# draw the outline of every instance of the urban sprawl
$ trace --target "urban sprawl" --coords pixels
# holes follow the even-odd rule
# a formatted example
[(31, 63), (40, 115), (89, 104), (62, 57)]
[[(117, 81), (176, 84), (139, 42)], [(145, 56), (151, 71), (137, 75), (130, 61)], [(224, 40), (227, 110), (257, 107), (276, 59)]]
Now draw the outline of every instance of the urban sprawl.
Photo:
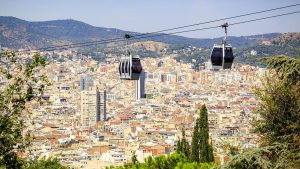
[[(69, 50), (61, 52), (42, 52), (41, 55), (46, 57), (49, 63), (40, 73), (46, 73), (52, 85), (47, 87), (42, 97), (43, 104), (35, 102), (27, 106), (31, 113), (28, 123), (28, 130), (34, 136), (29, 155), (35, 158), (56, 157), (60, 159), (62, 163), (66, 164), (73, 168), (104, 168), (108, 166), (117, 166), (130, 162), (132, 155), (135, 154), (141, 163), (149, 156), (167, 155), (176, 151), (176, 142), (181, 136), (182, 129), (185, 128), (187, 140), (191, 142), (192, 132), (196, 119), (199, 115), (199, 109), (204, 103), (208, 108), (209, 137), (214, 149), (215, 162), (222, 164), (228, 160), (226, 145), (236, 146), (243, 149), (257, 146), (257, 135), (253, 134), (253, 129), (250, 122), (258, 118), (255, 111), (259, 103), (253, 93), (253, 88), (260, 85), (262, 79), (266, 74), (266, 69), (252, 66), (234, 63), (232, 70), (221, 70), (217, 71), (211, 70), (211, 62), (201, 63), (199, 71), (194, 69), (192, 64), (177, 62), (171, 54), (160, 58), (141, 58), (143, 70), (138, 81), (132, 81), (120, 80), (118, 71), (119, 57), (113, 54), (107, 54), (105, 60), (101, 62), (95, 61), (89, 56), (83, 56), (74, 51)], [(61, 58), (71, 57), (61, 62), (52, 60), (54, 55)]]

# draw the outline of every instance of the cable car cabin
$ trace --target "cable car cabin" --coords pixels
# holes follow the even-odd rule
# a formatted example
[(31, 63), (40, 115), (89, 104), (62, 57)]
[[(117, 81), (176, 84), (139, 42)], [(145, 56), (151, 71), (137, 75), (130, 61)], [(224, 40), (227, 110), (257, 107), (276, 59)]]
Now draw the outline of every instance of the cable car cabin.
[(127, 80), (139, 80), (139, 77), (142, 70), (142, 66), (140, 60), (141, 59), (137, 56), (133, 56), (129, 55), (129, 57), (127, 57), (121, 58), (121, 63), (120, 61), (119, 67), (120, 79)]
[(231, 69), (234, 58), (232, 48), (232, 46), (228, 44), (223, 44), (219, 45), (214, 45), (212, 50), (210, 60), (211, 58), (212, 68), (215, 69)]

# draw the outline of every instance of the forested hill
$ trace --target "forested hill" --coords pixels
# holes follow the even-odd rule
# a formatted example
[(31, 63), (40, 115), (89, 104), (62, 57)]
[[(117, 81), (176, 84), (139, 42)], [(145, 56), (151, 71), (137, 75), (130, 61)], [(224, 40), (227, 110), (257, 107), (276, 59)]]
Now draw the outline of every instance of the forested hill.
[[(31, 22), (19, 19), (14, 17), (0, 16), (0, 44), (2, 47), (15, 48), (15, 49), (22, 48), (37, 48), (74, 43), (91, 41), (115, 38), (120, 38), (126, 33), (137, 34), (134, 32), (130, 32), (121, 30), (114, 28), (109, 28), (97, 27), (78, 21), (69, 19), (67, 20), (60, 20), (37, 22)], [(162, 36), (144, 39), (147, 40), (153, 40), (175, 45), (189, 45), (206, 48), (211, 47), (215, 43), (221, 42), (221, 38), (209, 39), (198, 39), (172, 35), (166, 35)], [(267, 40), (267, 41), (279, 36), (279, 33), (272, 33), (270, 34), (236, 37), (229, 37), (231, 44), (236, 47), (245, 47), (255, 45)]]

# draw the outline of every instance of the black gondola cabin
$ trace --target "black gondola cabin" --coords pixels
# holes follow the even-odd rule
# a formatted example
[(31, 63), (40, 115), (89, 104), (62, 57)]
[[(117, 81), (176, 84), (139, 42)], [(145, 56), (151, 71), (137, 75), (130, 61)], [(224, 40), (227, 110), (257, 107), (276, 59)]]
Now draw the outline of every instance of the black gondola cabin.
[(212, 68), (215, 69), (231, 69), (234, 58), (233, 52), (232, 50), (232, 46), (229, 44), (224, 43), (219, 45), (214, 45), (212, 50), (210, 60), (211, 58)]
[(142, 70), (142, 66), (140, 60), (141, 59), (137, 56), (132, 56), (130, 53), (128, 57), (121, 58), (121, 61), (119, 65), (119, 69), (120, 79), (125, 80), (139, 80), (139, 77)]

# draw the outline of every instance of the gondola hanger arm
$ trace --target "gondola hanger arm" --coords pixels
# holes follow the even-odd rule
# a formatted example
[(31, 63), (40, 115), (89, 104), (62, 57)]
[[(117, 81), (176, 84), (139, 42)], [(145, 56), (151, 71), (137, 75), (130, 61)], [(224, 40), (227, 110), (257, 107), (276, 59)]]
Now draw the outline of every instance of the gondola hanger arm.
[(227, 28), (229, 25), (227, 22), (222, 25), (220, 26), (225, 29), (225, 32), (224, 43), (226, 43), (227, 37)]

